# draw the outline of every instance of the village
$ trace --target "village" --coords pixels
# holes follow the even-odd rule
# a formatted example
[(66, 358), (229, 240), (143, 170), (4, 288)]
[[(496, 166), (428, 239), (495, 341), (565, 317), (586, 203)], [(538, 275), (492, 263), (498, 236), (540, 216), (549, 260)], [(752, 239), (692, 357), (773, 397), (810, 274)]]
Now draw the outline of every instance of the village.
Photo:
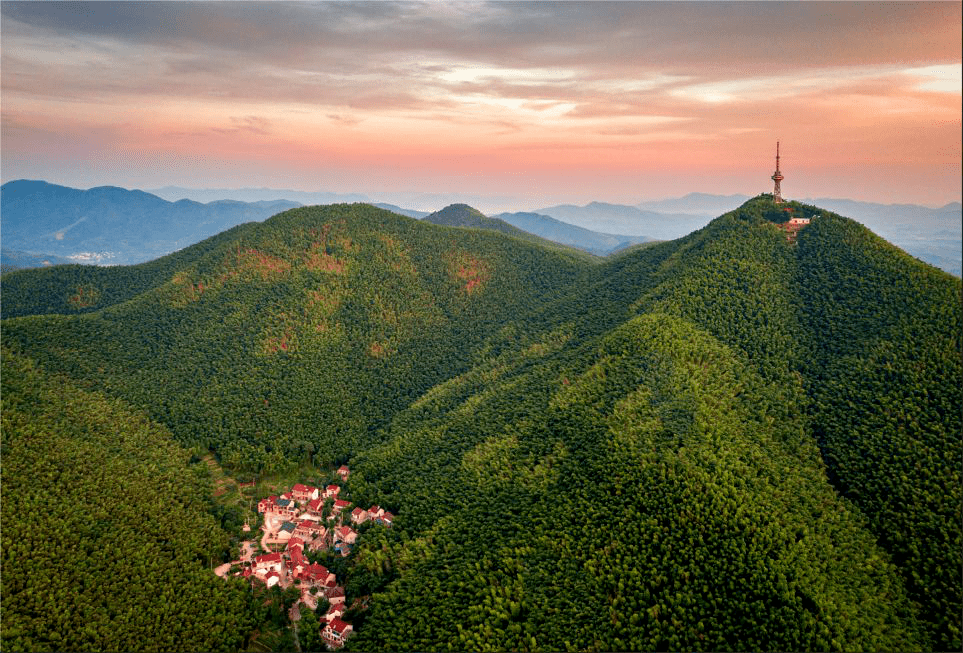
[[(250, 583), (263, 583), (268, 589), (278, 585), (282, 590), (294, 587), (300, 591), (299, 599), (292, 608), (292, 620), (298, 620), (301, 605), (315, 612), (322, 597), (327, 600), (328, 607), (324, 615), (320, 615), (321, 637), (329, 649), (339, 649), (353, 630), (353, 626), (342, 619), (346, 609), (346, 595), (335, 574), (319, 563), (311, 563), (304, 553), (328, 550), (347, 557), (358, 540), (358, 532), (353, 528), (370, 520), (390, 528), (395, 517), (376, 504), (367, 509), (356, 507), (348, 513), (351, 502), (340, 497), (341, 486), (333, 483), (322, 489), (297, 483), (289, 491), (277, 496), (270, 496), (258, 501), (257, 512), (263, 516), (262, 535), (258, 544), (254, 539), (241, 542), (240, 558), (220, 566), (215, 571), (221, 578), (231, 575), (250, 579)], [(347, 481), (351, 471), (344, 464), (336, 471), (342, 482)]]

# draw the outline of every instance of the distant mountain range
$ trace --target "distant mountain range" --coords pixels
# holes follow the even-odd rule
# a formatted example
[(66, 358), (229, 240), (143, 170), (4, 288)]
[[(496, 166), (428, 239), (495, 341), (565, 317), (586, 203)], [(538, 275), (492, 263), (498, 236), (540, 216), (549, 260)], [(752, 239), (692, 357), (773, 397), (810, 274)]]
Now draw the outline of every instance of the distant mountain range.
[(620, 233), (663, 240), (670, 240), (678, 238), (706, 225), (711, 218), (698, 215), (657, 213), (632, 206), (599, 202), (593, 202), (583, 206), (579, 206), (567, 204), (538, 209), (534, 213), (546, 215), (560, 221), (586, 228), (598, 228), (610, 233)]
[(580, 249), (600, 256), (604, 256), (635, 244), (652, 241), (654, 239), (644, 236), (632, 236), (602, 233), (571, 224), (540, 213), (518, 212), (514, 213), (502, 213), (494, 216), (513, 226), (551, 241)]
[(171, 202), (145, 192), (114, 187), (103, 187), (81, 190), (38, 181), (19, 180), (5, 183), (0, 190), (1, 229), (4, 249), (64, 258), (79, 263), (128, 264), (150, 260), (200, 241), (244, 222), (259, 221), (300, 204), (286, 200), (260, 201), (247, 203), (229, 200), (214, 201), (204, 204), (188, 200)]
[[(279, 212), (307, 204), (371, 202), (367, 195), (257, 188), (235, 189), (192, 189), (169, 186), (149, 192), (110, 187), (80, 190), (39, 181), (17, 180), (2, 186), (3, 268), (61, 263), (65, 260), (78, 263), (125, 264), (147, 261), (184, 247), (243, 222), (261, 221)], [(534, 236), (603, 256), (637, 243), (678, 238), (706, 225), (710, 220), (743, 204), (749, 196), (691, 193), (682, 197), (630, 205), (594, 202), (581, 206), (564, 204), (523, 212), (507, 212), (489, 216)], [(963, 267), (963, 219), (958, 201), (936, 209), (910, 204), (888, 205), (844, 199), (819, 198), (804, 200), (855, 219), (917, 258), (959, 276)], [(378, 201), (373, 205), (419, 220), (430, 213)], [(452, 198), (452, 194), (408, 194), (418, 204)], [(480, 221), (472, 226), (505, 231)]]

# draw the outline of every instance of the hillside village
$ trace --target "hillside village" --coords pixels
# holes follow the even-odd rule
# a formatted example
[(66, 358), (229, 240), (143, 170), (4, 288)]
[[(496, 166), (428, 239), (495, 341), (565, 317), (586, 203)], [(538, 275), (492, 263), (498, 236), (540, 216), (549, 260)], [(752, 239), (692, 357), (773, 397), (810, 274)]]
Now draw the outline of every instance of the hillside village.
[[(330, 650), (340, 648), (353, 631), (353, 626), (342, 619), (346, 608), (346, 593), (335, 574), (322, 565), (308, 561), (306, 552), (334, 551), (344, 557), (349, 555), (359, 536), (354, 528), (370, 520), (391, 528), (395, 515), (375, 504), (367, 509), (356, 507), (348, 512), (351, 502), (341, 496), (341, 485), (333, 483), (322, 489), (297, 483), (286, 493), (261, 499), (257, 505), (257, 512), (263, 516), (262, 535), (259, 541), (249, 540), (242, 542), (240, 558), (219, 567), (216, 571), (223, 578), (229, 574), (249, 579), (253, 583), (263, 583), (268, 589), (278, 585), (281, 589), (296, 587), (301, 594), (291, 611), (295, 621), (302, 606), (315, 612), (321, 599), (326, 599), (329, 606), (324, 615), (319, 616), (322, 639)], [(344, 464), (336, 471), (342, 482), (347, 481), (351, 471)]]

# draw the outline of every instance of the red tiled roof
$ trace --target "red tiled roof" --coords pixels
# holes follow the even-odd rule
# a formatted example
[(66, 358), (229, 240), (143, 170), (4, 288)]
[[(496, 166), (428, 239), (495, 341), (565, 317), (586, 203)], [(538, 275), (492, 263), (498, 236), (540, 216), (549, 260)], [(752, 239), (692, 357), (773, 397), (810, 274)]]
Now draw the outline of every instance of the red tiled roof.
[(382, 516), (381, 516), (383, 520), (389, 520), (389, 521), (394, 519), (394, 515), (391, 513), (387, 511), (385, 511)]
[(259, 556), (255, 557), (255, 563), (258, 564), (278, 562), (282, 561), (281, 553), (277, 552), (277, 553), (266, 554)]
[(297, 537), (293, 537), (287, 542), (286, 549), (292, 549), (298, 547), (303, 548), (303, 540)]
[(349, 470), (348, 466), (346, 465), (341, 465), (343, 466), (339, 467), (338, 472), (348, 472)]
[(352, 512), (352, 516), (356, 517), (360, 517), (365, 511), (363, 509), (359, 508), (355, 508)]
[(340, 492), (340, 486), (339, 486), (335, 484), (331, 484), (326, 487), (326, 491), (336, 493)]
[(307, 566), (302, 570), (301, 575), (302, 578), (306, 578), (314, 580), (326, 580), (330, 575), (330, 571), (322, 565), (314, 563)]
[(342, 509), (350, 505), (350, 502), (346, 500), (337, 500), (333, 506), (337, 509)]
[(321, 510), (324, 504), (324, 500), (322, 498), (318, 498), (310, 501), (307, 505), (308, 510), (319, 511)]
[(329, 622), (328, 626), (332, 629), (336, 631), (339, 635), (343, 635), (345, 630), (351, 626), (338, 617), (335, 617)]

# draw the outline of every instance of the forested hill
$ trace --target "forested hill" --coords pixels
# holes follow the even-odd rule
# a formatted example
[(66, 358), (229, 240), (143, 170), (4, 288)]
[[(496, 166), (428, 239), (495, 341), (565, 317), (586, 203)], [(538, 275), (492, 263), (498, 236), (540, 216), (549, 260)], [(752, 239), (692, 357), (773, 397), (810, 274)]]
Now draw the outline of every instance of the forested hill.
[[(351, 615), (357, 631), (347, 647), (367, 650), (960, 650), (962, 534), (961, 280), (920, 263), (851, 221), (815, 207), (759, 197), (680, 240), (660, 243), (596, 263), (488, 231), (434, 226), (361, 205), (297, 209), (233, 233), (141, 294), (85, 314), (22, 317), (3, 321), (4, 343), (18, 356), (146, 412), (184, 446), (214, 451), (228, 469), (264, 475), (297, 463), (323, 467), (350, 461), (348, 489), (360, 505), (377, 502), (397, 515), (394, 528), (364, 537), (346, 561), (348, 600), (369, 596), (370, 608)], [(791, 243), (780, 225), (790, 214), (813, 219)]]
[[(4, 337), (57, 369), (69, 370), (80, 378), (99, 378), (98, 388), (118, 394), (166, 424), (187, 445), (215, 449), (230, 467), (254, 471), (277, 468), (292, 459), (347, 457), (359, 446), (369, 427), (437, 383), (470, 364), (477, 350), (515, 317), (560, 295), (588, 269), (581, 253), (568, 254), (524, 243), (492, 232), (439, 227), (363, 204), (292, 209), (261, 223), (245, 224), (175, 255), (141, 266), (97, 269), (96, 274), (79, 267), (17, 272), (4, 277), (3, 300), (5, 314), (24, 314), (43, 306), (91, 311), (78, 316), (25, 317), (4, 322)], [(130, 289), (140, 287), (145, 291), (132, 296)]]
[[(578, 255), (578, 251), (569, 246), (558, 241), (548, 240), (521, 229), (497, 217), (487, 217), (479, 211), (470, 206), (463, 204), (452, 204), (423, 218), (425, 222), (446, 226), (476, 228), (494, 231), (552, 249), (557, 249)], [(586, 254), (581, 254), (584, 258), (589, 258)]]

